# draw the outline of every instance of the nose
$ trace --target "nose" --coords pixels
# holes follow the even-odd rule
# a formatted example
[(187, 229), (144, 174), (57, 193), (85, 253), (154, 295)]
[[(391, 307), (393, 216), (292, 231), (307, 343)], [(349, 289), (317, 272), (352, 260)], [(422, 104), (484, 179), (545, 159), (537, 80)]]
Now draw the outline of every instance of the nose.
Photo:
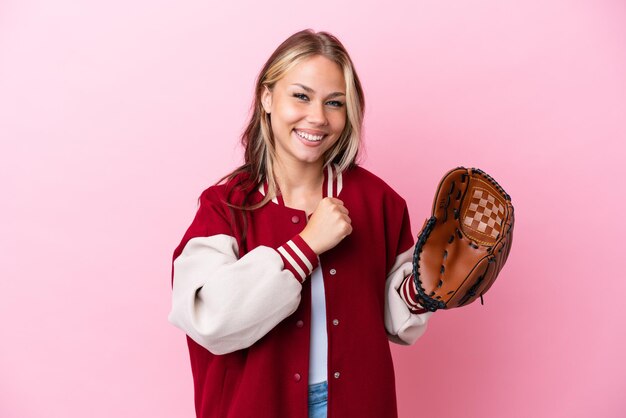
[(326, 125), (328, 122), (323, 102), (319, 104), (313, 104), (309, 107), (309, 111), (307, 119), (311, 124), (320, 125)]

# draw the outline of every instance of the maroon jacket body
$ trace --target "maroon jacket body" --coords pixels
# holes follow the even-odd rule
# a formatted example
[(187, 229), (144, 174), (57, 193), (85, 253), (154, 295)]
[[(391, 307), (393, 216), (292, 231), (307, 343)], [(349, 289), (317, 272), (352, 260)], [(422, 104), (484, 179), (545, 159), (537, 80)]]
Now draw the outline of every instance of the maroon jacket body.
[[(227, 278), (215, 278), (211, 293), (202, 301), (197, 301), (202, 281), (201, 273), (185, 273), (188, 269), (174, 265), (172, 278), (174, 287), (188, 280), (197, 286), (172, 311), (170, 320), (186, 331), (194, 383), (197, 417), (229, 418), (307, 418), (307, 409), (311, 305), (311, 280), (299, 281), (277, 250), (304, 229), (307, 219), (305, 212), (285, 206), (279, 198), (252, 212), (249, 218), (246, 248), (242, 248), (240, 234), (231, 228), (229, 211), (224, 202), (229, 185), (211, 186), (201, 194), (199, 211), (174, 253), (175, 261), (194, 238), (209, 239), (229, 239), (236, 257), (215, 262), (229, 265), (234, 272)], [(322, 271), (325, 291), (328, 341), (328, 418), (396, 418), (397, 414), (394, 370), (389, 342), (410, 345), (424, 332), (430, 313), (413, 314), (396, 293), (400, 283), (411, 271), (413, 240), (406, 203), (391, 187), (370, 172), (357, 166), (338, 175), (333, 166), (325, 170), (324, 195), (342, 199), (352, 221), (353, 232), (332, 249), (320, 255), (317, 261)], [(210, 338), (214, 338), (216, 344), (226, 344), (244, 331), (228, 331), (232, 326), (253, 334), (254, 318), (246, 319), (244, 309), (257, 303), (254, 291), (242, 278), (240, 286), (237, 279), (251, 273), (237, 273), (237, 264), (248, 252), (261, 269), (276, 269), (276, 274), (289, 275), (297, 292), (286, 311), (280, 309), (281, 301), (264, 299), (262, 309), (270, 315), (278, 315), (275, 326), (261, 336), (256, 335), (240, 349), (225, 349), (217, 354), (211, 351)], [(226, 325), (222, 334), (205, 337), (193, 328), (194, 321), (176, 320), (178, 316), (201, 311), (212, 296), (219, 302), (232, 297), (221, 295), (220, 285), (227, 280), (231, 281), (239, 306), (224, 321), (243, 314), (235, 325)], [(249, 280), (262, 287), (268, 273), (259, 274)], [(265, 188), (252, 192), (251, 202), (261, 201)], [(266, 247), (255, 255), (250, 252), (259, 247)], [(310, 258), (310, 248), (300, 248)], [(206, 267), (208, 273), (216, 268)]]

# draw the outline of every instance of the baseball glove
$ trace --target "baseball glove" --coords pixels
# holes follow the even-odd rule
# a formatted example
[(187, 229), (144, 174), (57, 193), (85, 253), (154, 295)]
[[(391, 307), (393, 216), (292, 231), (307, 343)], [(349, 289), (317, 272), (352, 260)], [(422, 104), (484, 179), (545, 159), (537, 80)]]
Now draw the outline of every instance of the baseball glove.
[(418, 237), (413, 256), (413, 277), (417, 293), (417, 301), (428, 311), (434, 312), (439, 309), (448, 309), (468, 305), (480, 296), (482, 304), (482, 297), (490, 288), (507, 259), (512, 243), (514, 220), (514, 212), (510, 197), (493, 178), (479, 169), (459, 167), (448, 172), (440, 182), (433, 204), (432, 215), (425, 223)]

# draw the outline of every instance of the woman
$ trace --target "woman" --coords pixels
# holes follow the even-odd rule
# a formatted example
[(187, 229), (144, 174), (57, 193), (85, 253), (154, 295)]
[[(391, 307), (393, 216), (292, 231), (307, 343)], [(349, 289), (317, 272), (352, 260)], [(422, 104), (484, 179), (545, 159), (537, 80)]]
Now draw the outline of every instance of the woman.
[(393, 365), (388, 342), (411, 345), (424, 333), (429, 314), (413, 301), (415, 293), (411, 278), (413, 241), (406, 202), (382, 180), (356, 164), (365, 102), (360, 82), (344, 46), (331, 34), (306, 30), (292, 35), (277, 48), (258, 75), (251, 119), (241, 139), (245, 148), (245, 164), (201, 193), (198, 212), (174, 254), (172, 310), (168, 320), (186, 332), (194, 381), (197, 417), (266, 417), (270, 418), (341, 417), (380, 418), (397, 416)]

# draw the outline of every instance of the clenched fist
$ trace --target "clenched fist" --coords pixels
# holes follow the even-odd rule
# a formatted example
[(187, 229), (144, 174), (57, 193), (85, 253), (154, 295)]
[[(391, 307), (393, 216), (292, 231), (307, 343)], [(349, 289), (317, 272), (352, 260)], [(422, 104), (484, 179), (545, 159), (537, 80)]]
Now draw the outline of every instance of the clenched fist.
[(340, 199), (330, 197), (326, 197), (321, 200), (311, 216), (305, 228), (300, 235), (316, 254), (320, 254), (336, 246), (342, 240), (352, 232), (351, 220), (348, 215), (348, 211)]

